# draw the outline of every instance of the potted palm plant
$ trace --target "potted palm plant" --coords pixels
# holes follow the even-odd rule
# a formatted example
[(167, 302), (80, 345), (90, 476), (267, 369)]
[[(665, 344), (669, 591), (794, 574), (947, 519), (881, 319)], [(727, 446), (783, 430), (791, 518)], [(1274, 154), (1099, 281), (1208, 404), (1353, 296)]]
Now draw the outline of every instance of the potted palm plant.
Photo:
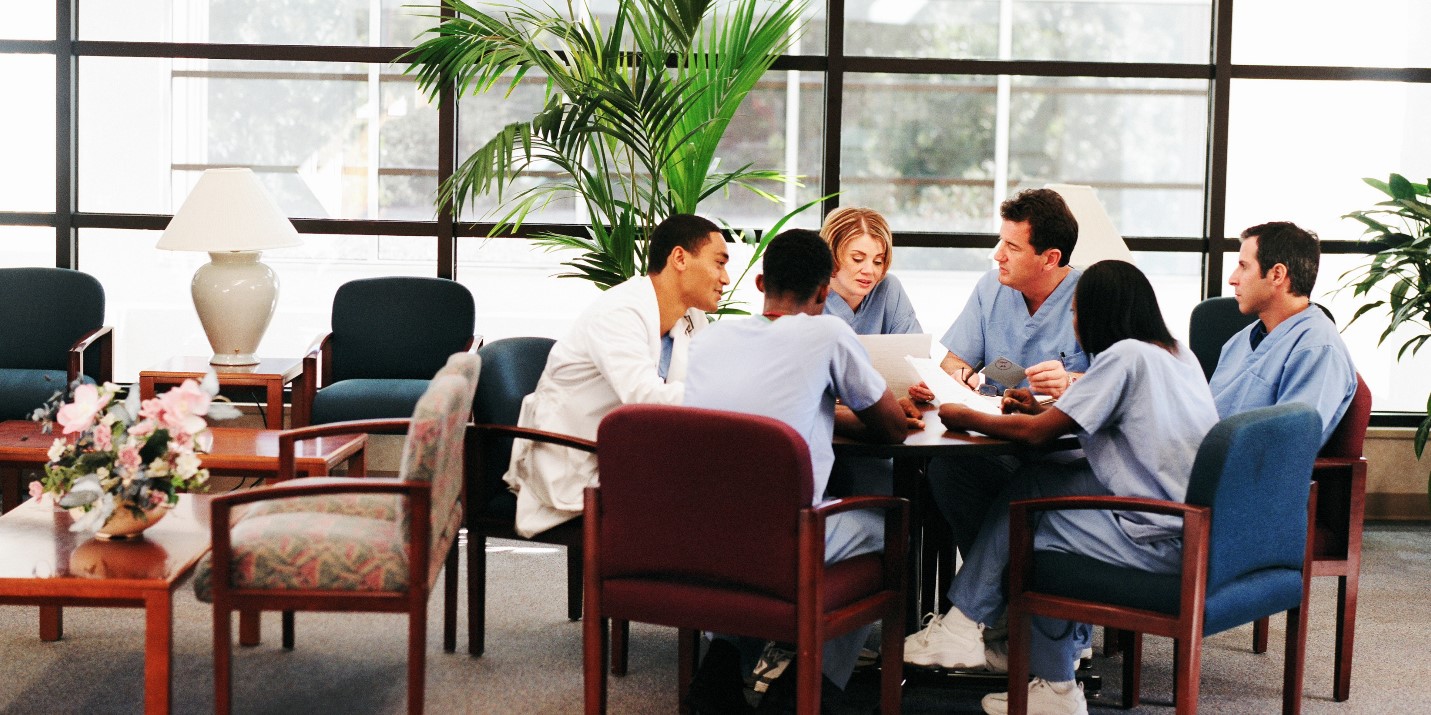
[[(1364, 181), (1389, 197), (1371, 209), (1354, 211), (1344, 216), (1358, 221), (1366, 227), (1364, 238), (1376, 243), (1376, 248), (1367, 265), (1347, 272), (1342, 277), (1355, 296), (1369, 298), (1354, 314), (1351, 323), (1372, 311), (1384, 310), (1387, 315), (1386, 325), (1378, 341), (1379, 346), (1403, 326), (1413, 331), (1397, 352), (1398, 361), (1408, 355), (1414, 356), (1431, 338), (1431, 190), (1426, 183), (1417, 184), (1394, 172), (1386, 182), (1367, 177)], [(1416, 431), (1413, 442), (1417, 458), (1422, 457), (1431, 429), (1431, 397), (1427, 397), (1427, 414)], [(1431, 496), (1431, 477), (1428, 477), (1428, 496)]]
[[(736, 187), (776, 201), (780, 199), (760, 186), (794, 180), (776, 171), (746, 166), (719, 172), (717, 150), (726, 129), (745, 97), (802, 28), (803, 1), (780, 2), (689, 0), (619, 0), (608, 24), (568, 1), (565, 8), (508, 6), (489, 13), (459, 0), (442, 0), (451, 13), (423, 35), (428, 37), (404, 56), (422, 91), (434, 98), (444, 86), (453, 86), (462, 94), (487, 92), (501, 85), (510, 92), (526, 75), (545, 77), (547, 93), (542, 108), (528, 120), (507, 124), (470, 155), (440, 188), (438, 202), (451, 201), (458, 213), (475, 198), (494, 191), (500, 204), (493, 234), (517, 229), (532, 211), (558, 198), (576, 198), (592, 220), (584, 237), (544, 233), (535, 239), (549, 248), (575, 251), (563, 276), (587, 279), (604, 290), (646, 270), (646, 244), (651, 228), (672, 213), (694, 213), (703, 199)], [(514, 190), (513, 182), (535, 168), (555, 167), (562, 178)], [(785, 215), (773, 230), (809, 205)]]

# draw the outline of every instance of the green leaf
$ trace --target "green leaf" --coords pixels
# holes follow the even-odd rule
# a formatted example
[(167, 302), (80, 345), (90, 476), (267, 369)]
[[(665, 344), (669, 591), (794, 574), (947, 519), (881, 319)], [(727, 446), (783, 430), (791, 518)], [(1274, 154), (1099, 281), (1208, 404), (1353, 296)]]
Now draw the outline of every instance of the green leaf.
[(1413, 199), (1415, 195), (1415, 191), (1411, 183), (1401, 175), (1392, 173), (1388, 182), (1388, 193), (1395, 199), (1402, 200)]

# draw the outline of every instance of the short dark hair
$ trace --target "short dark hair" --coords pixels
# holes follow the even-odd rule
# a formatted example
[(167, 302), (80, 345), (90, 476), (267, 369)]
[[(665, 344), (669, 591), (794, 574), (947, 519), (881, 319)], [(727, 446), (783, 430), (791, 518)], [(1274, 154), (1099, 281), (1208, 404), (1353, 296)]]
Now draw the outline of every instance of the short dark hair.
[(1293, 295), (1310, 298), (1319, 270), (1320, 250), (1318, 235), (1313, 232), (1286, 221), (1259, 224), (1244, 230), (1240, 239), (1258, 238), (1257, 257), (1261, 275), (1265, 277), (1269, 269), (1279, 263), (1285, 265), (1290, 281), (1290, 290)]
[(1001, 204), (1000, 209), (1001, 218), (1014, 222), (1029, 222), (1031, 231), (1030, 242), (1037, 254), (1042, 254), (1051, 247), (1061, 250), (1059, 266), (1067, 266), (1078, 239), (1078, 223), (1063, 198), (1054, 189), (1025, 189)]
[(799, 300), (808, 300), (816, 294), (820, 287), (827, 285), (831, 279), (834, 268), (833, 256), (827, 244), (816, 231), (804, 229), (789, 229), (775, 236), (766, 247), (763, 256), (763, 280), (766, 294), (789, 295)]
[(1156, 295), (1146, 276), (1135, 266), (1124, 261), (1106, 260), (1094, 264), (1084, 271), (1075, 288), (1076, 333), (1085, 352), (1091, 354), (1100, 353), (1115, 343), (1130, 338), (1158, 345), (1170, 351), (1176, 351), (1176, 341), (1170, 334), (1159, 308)]
[(708, 219), (688, 214), (674, 214), (661, 222), (652, 230), (648, 248), (648, 273), (653, 274), (661, 272), (665, 267), (672, 251), (678, 246), (692, 253), (697, 253), (710, 237), (712, 233), (721, 233), (720, 228)]

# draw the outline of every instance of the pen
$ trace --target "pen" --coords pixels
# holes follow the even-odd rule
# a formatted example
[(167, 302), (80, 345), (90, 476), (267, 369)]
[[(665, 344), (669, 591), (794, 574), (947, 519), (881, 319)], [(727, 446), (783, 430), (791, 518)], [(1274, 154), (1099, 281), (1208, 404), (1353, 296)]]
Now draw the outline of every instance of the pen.
[(979, 370), (981, 370), (983, 366), (983, 362), (981, 361), (971, 366), (964, 368), (965, 372), (961, 377), (961, 381), (967, 385), (968, 380), (972, 375), (977, 374)]

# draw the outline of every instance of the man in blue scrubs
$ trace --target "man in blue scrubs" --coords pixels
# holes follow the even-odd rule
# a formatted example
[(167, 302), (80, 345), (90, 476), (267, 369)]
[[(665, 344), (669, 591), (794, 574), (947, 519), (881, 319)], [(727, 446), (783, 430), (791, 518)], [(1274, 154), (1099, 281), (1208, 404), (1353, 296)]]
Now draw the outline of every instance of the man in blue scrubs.
[(1259, 318), (1226, 342), (1209, 385), (1221, 418), (1254, 409), (1289, 402), (1302, 402), (1317, 410), (1322, 419), (1324, 444), (1339, 423), (1355, 395), (1357, 380), (1351, 357), (1334, 323), (1309, 298), (1318, 273), (1320, 252), (1317, 235), (1288, 222), (1271, 222), (1244, 230), (1237, 265), (1229, 279), (1241, 313)]
[[(745, 320), (723, 320), (712, 325), (691, 342), (684, 406), (743, 412), (771, 417), (790, 425), (805, 438), (811, 454), (814, 504), (822, 502), (834, 457), (831, 440), (836, 432), (878, 442), (897, 443), (905, 439), (911, 418), (874, 368), (852, 328), (834, 316), (822, 315), (834, 261), (824, 241), (813, 231), (795, 229), (776, 235), (764, 253), (763, 273), (756, 278), (756, 285), (765, 295), (763, 315)], [(739, 651), (743, 649), (747, 666), (752, 667), (763, 643), (750, 639), (716, 635), (691, 688), (691, 702), (701, 712), (745, 712)], [(884, 514), (855, 510), (830, 517), (826, 523), (825, 559), (828, 563), (883, 550)], [(827, 642), (823, 655), (823, 672), (833, 688), (845, 687), (869, 630), (868, 626)], [(767, 691), (767, 699), (789, 695), (795, 679), (788, 668)], [(763, 703), (762, 711), (771, 710), (775, 703)]]
[[(1029, 378), (1016, 386), (1057, 397), (1088, 368), (1088, 359), (1079, 346), (1073, 329), (1072, 299), (1081, 271), (1067, 264), (1077, 242), (1078, 224), (1061, 195), (1050, 189), (1025, 190), (1001, 204), (1002, 228), (994, 259), (998, 266), (980, 279), (964, 309), (940, 341), (950, 351), (940, 366), (947, 372), (973, 386), (978, 382), (976, 366), (988, 365), (1003, 356), (1027, 368)], [(927, 470), (932, 496), (952, 529), (954, 546), (967, 555), (988, 510), (1020, 462), (1013, 457), (972, 460), (933, 459)], [(909, 391), (912, 398), (930, 400), (934, 395), (918, 385)]]

